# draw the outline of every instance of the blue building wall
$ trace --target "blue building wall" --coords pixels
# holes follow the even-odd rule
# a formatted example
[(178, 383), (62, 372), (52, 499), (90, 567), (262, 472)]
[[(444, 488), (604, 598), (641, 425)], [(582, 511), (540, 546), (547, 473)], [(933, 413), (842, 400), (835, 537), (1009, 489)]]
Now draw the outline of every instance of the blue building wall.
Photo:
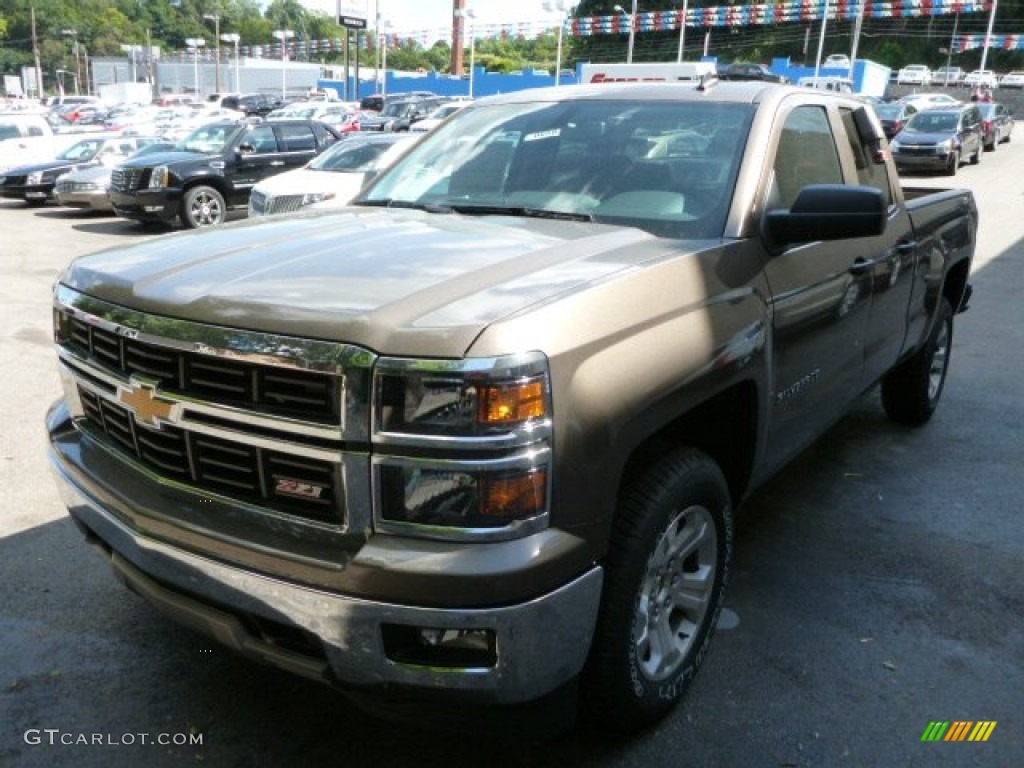
[[(420, 74), (399, 74), (388, 70), (386, 93), (395, 95), (415, 91), (428, 91), (445, 96), (470, 96), (470, 76), (457, 77), (432, 71)], [(526, 69), (520, 74), (511, 74), (488, 72), (478, 66), (473, 73), (472, 96), (476, 98), (531, 88), (555, 86), (555, 76), (542, 71)], [(844, 68), (820, 68), (818, 75), (852, 78), (856, 93), (882, 97), (888, 82), (889, 68), (870, 61), (856, 60), (852, 75)], [(787, 76), (796, 84), (800, 78), (814, 76), (814, 67), (792, 65), (788, 58), (773, 59), (770, 69), (774, 72)], [(379, 93), (378, 83), (373, 80), (362, 80), (359, 85), (357, 98), (355, 78), (349, 77), (349, 92), (351, 100)], [(341, 98), (346, 98), (345, 81), (320, 79), (317, 87), (335, 89)], [(560, 84), (574, 84), (578, 82), (577, 75), (569, 76), (563, 74), (559, 79)], [(715, 62), (713, 56), (701, 60)]]
[[(391, 95), (415, 91), (428, 91), (445, 96), (470, 96), (470, 80), (468, 75), (460, 78), (432, 71), (413, 75), (400, 75), (388, 70), (386, 92)], [(487, 72), (484, 68), (478, 67), (474, 71), (472, 89), (474, 98), (538, 87), (547, 87), (555, 85), (555, 75), (527, 68), (520, 74), (511, 74)], [(345, 81), (321, 79), (317, 82), (319, 88), (332, 88), (344, 99)], [(363, 80), (359, 85), (359, 98), (379, 93), (377, 81)], [(577, 79), (563, 74), (559, 79), (560, 84), (575, 84)], [(355, 79), (349, 77), (349, 92), (355, 101)]]

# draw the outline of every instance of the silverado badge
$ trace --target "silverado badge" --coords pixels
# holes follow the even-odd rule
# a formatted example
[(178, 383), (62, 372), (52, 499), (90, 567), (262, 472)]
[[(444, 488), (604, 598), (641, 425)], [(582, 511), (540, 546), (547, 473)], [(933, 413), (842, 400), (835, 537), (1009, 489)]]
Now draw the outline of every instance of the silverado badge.
[(142, 424), (158, 427), (162, 422), (172, 422), (176, 420), (180, 409), (180, 405), (158, 397), (153, 386), (132, 381), (128, 386), (119, 386), (117, 395), (118, 401), (133, 412), (136, 421)]

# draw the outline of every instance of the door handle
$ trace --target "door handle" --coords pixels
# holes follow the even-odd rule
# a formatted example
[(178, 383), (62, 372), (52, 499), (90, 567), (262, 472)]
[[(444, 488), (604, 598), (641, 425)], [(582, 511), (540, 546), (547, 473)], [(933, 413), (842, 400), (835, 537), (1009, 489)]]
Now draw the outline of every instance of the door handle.
[(918, 248), (920, 244), (916, 241), (905, 241), (897, 244), (894, 249), (897, 254), (904, 255), (914, 253)]
[(285, 164), (284, 161), (278, 160), (276, 161), (271, 161), (268, 165), (275, 166), (282, 166)]
[(860, 276), (868, 273), (883, 260), (879, 259), (866, 259), (858, 257), (848, 269), (848, 271), (851, 275)]

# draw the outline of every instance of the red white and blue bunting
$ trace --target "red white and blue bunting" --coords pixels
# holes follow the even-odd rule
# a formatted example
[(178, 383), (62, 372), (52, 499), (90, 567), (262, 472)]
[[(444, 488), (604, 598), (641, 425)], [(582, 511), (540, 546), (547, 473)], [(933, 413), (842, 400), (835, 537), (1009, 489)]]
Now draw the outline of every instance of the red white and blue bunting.
[[(988, 48), (1004, 50), (1024, 50), (1024, 35), (1015, 34), (1007, 35), (990, 35)], [(959, 35), (953, 38), (953, 47), (955, 51), (960, 52), (976, 49), (985, 48), (985, 35)]]

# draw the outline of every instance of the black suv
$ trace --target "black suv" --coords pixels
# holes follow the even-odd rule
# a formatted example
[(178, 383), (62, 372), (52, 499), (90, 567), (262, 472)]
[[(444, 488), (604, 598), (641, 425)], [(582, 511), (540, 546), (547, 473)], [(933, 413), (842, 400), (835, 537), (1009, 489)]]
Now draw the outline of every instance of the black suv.
[(260, 93), (252, 93), (240, 95), (230, 95), (223, 98), (220, 106), (225, 109), (232, 109), (243, 112), (248, 116), (265, 116), (282, 105), (283, 101), (278, 97)]
[(786, 83), (790, 82), (789, 78), (772, 72), (769, 68), (761, 64), (740, 62), (731, 64), (719, 71), (719, 77), (724, 80), (759, 81), (781, 83)]
[(324, 124), (309, 120), (286, 120), (256, 123), (244, 120), (212, 123), (198, 128), (171, 151), (129, 160), (114, 169), (108, 193), (116, 215), (141, 221), (171, 224), (176, 217), (188, 229), (222, 224), (229, 209), (247, 207), (251, 189), (258, 182), (272, 175), (301, 166), (340, 138), (340, 134)]

